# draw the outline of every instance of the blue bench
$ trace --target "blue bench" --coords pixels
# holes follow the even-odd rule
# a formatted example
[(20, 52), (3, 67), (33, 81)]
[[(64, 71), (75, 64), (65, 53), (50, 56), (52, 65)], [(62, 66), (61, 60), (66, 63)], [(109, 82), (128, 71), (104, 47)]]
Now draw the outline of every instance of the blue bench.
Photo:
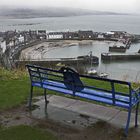
[(33, 87), (39, 87), (44, 89), (45, 102), (47, 105), (47, 99), (46, 90), (49, 90), (58, 92), (66, 94), (73, 96), (75, 96), (86, 99), (106, 104), (113, 106), (119, 107), (128, 110), (128, 115), (125, 129), (125, 133), (127, 136), (128, 132), (131, 115), (132, 108), (136, 107), (134, 108), (136, 109), (135, 114), (135, 127), (137, 127), (138, 123), (138, 111), (140, 99), (140, 88), (133, 90), (130, 82), (108, 79), (90, 76), (84, 75), (80, 75), (76, 72), (68, 67), (64, 67), (59, 70), (55, 70), (41, 67), (33, 65), (25, 65), (28, 69), (30, 77), (31, 83), (31, 88), (29, 102), (29, 108), (31, 108), (31, 105), (33, 93)]

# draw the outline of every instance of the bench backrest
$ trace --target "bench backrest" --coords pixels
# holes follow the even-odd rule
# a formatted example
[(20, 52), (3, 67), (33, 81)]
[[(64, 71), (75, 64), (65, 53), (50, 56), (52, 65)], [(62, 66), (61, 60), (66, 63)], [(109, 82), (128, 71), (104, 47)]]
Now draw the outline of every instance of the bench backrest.
[[(64, 72), (64, 71), (59, 70), (55, 70), (41, 67), (33, 65), (26, 65), (26, 66), (28, 69), (30, 76), (31, 82), (35, 82), (40, 84), (43, 85), (43, 82), (46, 80), (56, 81), (65, 84), (67, 88), (73, 90), (73, 92), (75, 92), (79, 91), (83, 93), (84, 93), (83, 88), (83, 82), (84, 84), (84, 88), (86, 88), (104, 92), (110, 93), (112, 96), (111, 100), (113, 101), (113, 105), (115, 105), (116, 100), (117, 101), (125, 103), (130, 105), (131, 107), (132, 99), (132, 94), (131, 83), (129, 82), (122, 81), (110, 79), (103, 78), (91, 76), (83, 75), (77, 75), (81, 78), (78, 79), (75, 73), (74, 72), (75, 76), (73, 77), (77, 78), (75, 81), (67, 80), (64, 79), (66, 78)], [(121, 96), (119, 95), (129, 98), (129, 100), (125, 101), (116, 97)], [(126, 89), (126, 93), (122, 91), (118, 91), (119, 85), (123, 85), (121, 87), (125, 89)], [(103, 98), (111, 99), (109, 97), (105, 97), (102, 95), (97, 95), (100, 96)], [(70, 87), (74, 85), (76, 88), (77, 86), (77, 90), (73, 89), (74, 88)], [(98, 86), (95, 86), (96, 82), (97, 80), (98, 85), (100, 85), (100, 87)], [(73, 73), (66, 73), (71, 75)], [(80, 84), (79, 80), (81, 80), (82, 81)], [(93, 85), (92, 82), (92, 81), (95, 81)], [(87, 93), (85, 94), (89, 94), (91, 93)], [(78, 82), (78, 83), (76, 82), (77, 80)], [(70, 84), (74, 83), (73, 84), (73, 85)], [(109, 89), (108, 87), (109, 84)]]
[[(129, 82), (117, 80), (104, 78), (92, 76), (84, 75), (80, 75), (81, 78), (85, 78), (89, 80), (90, 79), (91, 81), (94, 80), (94, 83), (95, 85), (97, 81), (97, 85), (100, 85), (100, 87), (94, 85), (90, 86), (89, 85), (85, 86), (88, 87), (92, 89), (94, 89), (98, 91), (101, 91), (106, 92), (112, 94), (112, 101), (114, 106), (115, 104), (115, 102), (118, 101), (124, 103), (129, 104), (130, 107), (132, 103), (132, 99), (134, 95), (132, 94), (132, 90), (131, 83)], [(122, 100), (124, 99), (118, 98), (118, 96), (122, 96), (127, 98), (130, 99), (126, 101)], [(108, 97), (104, 97), (107, 98), (108, 100)]]

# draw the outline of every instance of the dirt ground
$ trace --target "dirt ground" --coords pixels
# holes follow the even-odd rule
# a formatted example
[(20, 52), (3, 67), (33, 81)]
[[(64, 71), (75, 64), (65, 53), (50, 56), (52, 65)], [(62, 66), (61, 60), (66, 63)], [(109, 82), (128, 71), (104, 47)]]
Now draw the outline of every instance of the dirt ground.
[(61, 124), (63, 123), (52, 121), (54, 120), (47, 119), (43, 120), (37, 119), (32, 117), (29, 111), (26, 107), (22, 105), (22, 106), (8, 110), (0, 112), (0, 125), (7, 127), (24, 124), (24, 125), (37, 126), (41, 129), (46, 130), (54, 134), (58, 139), (59, 140), (127, 140), (139, 140), (140, 138), (140, 129), (138, 128), (133, 128), (129, 129), (129, 134), (127, 138), (125, 137), (123, 133), (123, 129), (119, 129), (105, 122), (99, 121), (95, 124), (89, 127), (87, 127), (83, 129), (78, 129), (67, 125)]

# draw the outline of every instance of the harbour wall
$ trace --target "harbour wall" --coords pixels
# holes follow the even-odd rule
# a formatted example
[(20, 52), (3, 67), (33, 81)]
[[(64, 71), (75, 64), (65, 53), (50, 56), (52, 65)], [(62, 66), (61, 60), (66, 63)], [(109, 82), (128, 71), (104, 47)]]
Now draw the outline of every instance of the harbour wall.
[(104, 61), (111, 61), (124, 60), (140, 60), (140, 53), (125, 54), (120, 55), (122, 54), (116, 54), (106, 53), (102, 53), (101, 56), (101, 60)]

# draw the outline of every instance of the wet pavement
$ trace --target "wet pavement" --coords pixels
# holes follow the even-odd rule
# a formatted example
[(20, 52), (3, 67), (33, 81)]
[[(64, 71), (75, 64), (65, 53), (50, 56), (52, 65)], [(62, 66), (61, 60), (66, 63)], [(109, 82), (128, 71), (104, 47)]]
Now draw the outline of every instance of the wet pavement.
[[(32, 117), (34, 117), (40, 119), (49, 119), (66, 124), (66, 125), (73, 126), (77, 128), (81, 129), (94, 124), (101, 120), (109, 123), (119, 128), (124, 128), (126, 124), (127, 118), (127, 113), (126, 111), (122, 111), (113, 107), (109, 107), (95, 104), (83, 101), (72, 99), (60, 96), (53, 95), (49, 95), (48, 97), (49, 103), (46, 107), (44, 99), (43, 97), (38, 97), (39, 99), (40, 100), (34, 103), (34, 104), (38, 106), (36, 109), (31, 112)], [(133, 127), (134, 126), (135, 116), (133, 112), (132, 114), (130, 125), (130, 127)], [(138, 121), (140, 122), (140, 115)]]
[[(88, 115), (77, 112), (71, 111), (65, 108), (65, 106), (67, 107), (71, 106), (71, 102), (73, 105), (73, 100), (70, 100), (70, 102), (67, 102), (67, 97), (66, 100), (63, 100), (63, 98), (55, 96), (51, 96), (49, 99), (50, 102), (49, 103), (46, 107), (44, 100), (45, 99), (42, 99), (34, 104), (38, 106), (35, 110), (34, 109), (31, 113), (32, 117), (39, 119), (43, 119), (43, 120), (47, 119), (62, 123), (66, 125), (68, 125), (74, 127), (78, 129), (82, 129), (91, 125), (97, 122), (98, 120), (95, 118), (88, 116)], [(60, 100), (61, 104), (57, 104), (57, 101), (59, 102)], [(56, 103), (55, 100), (57, 100)], [(57, 98), (54, 98), (55, 97)]]

